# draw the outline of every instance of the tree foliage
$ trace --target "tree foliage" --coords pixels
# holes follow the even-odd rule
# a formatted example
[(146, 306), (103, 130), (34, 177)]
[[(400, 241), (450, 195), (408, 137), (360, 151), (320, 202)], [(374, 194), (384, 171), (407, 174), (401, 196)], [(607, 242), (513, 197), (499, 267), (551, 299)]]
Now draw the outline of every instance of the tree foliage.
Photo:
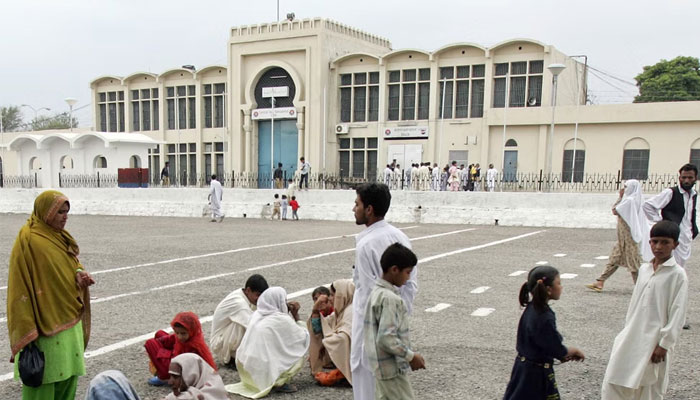
[(7, 107), (0, 107), (0, 115), (2, 119), (2, 127), (3, 131), (7, 132), (18, 131), (23, 124), (22, 116), (19, 106), (9, 106)]
[[(47, 130), (54, 129), (69, 129), (71, 125), (70, 115), (66, 113), (62, 113), (51, 116), (40, 116), (31, 122), (31, 126), (33, 131)], [(78, 126), (77, 119), (73, 118), (72, 123), (74, 128)]]
[(640, 94), (635, 97), (634, 103), (653, 102), (688, 101), (700, 100), (700, 62), (698, 58), (680, 56), (670, 61), (662, 60), (651, 66), (645, 66), (642, 73), (635, 77)]

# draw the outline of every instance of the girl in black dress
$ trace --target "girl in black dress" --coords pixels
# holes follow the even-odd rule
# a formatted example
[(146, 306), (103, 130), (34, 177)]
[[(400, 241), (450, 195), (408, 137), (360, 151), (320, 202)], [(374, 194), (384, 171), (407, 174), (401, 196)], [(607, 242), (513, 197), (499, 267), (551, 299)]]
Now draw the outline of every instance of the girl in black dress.
[(556, 400), (560, 399), (553, 369), (553, 362), (556, 358), (562, 362), (573, 360), (584, 361), (584, 355), (581, 351), (573, 347), (566, 348), (562, 343), (562, 337), (557, 330), (555, 314), (548, 305), (548, 300), (558, 300), (563, 292), (558, 270), (553, 267), (544, 265), (532, 269), (528, 275), (528, 280), (521, 288), (519, 297), (520, 303), (525, 309), (520, 320), (517, 335), (517, 343), (516, 347), (518, 354), (515, 360), (510, 380), (503, 400)]

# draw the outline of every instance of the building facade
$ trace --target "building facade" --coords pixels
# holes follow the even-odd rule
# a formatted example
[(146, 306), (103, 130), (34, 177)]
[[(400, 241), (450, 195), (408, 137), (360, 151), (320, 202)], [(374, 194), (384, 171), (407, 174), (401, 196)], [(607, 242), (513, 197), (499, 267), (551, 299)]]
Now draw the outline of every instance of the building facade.
[[(180, 181), (187, 184), (197, 177), (234, 172), (268, 177), (279, 162), (288, 176), (294, 173), (302, 156), (311, 164), (312, 172), (370, 179), (394, 160), (403, 166), (417, 162), (429, 162), (444, 166), (447, 162), (493, 164), (507, 175), (544, 170), (548, 153), (552, 153), (552, 172), (568, 179), (582, 179), (583, 173), (613, 173), (620, 170), (625, 178), (643, 178), (650, 173), (671, 173), (687, 160), (700, 160), (700, 102), (586, 106), (586, 65), (549, 45), (527, 39), (512, 39), (488, 48), (474, 43), (453, 43), (431, 52), (414, 49), (393, 50), (388, 40), (327, 19), (317, 18), (231, 28), (228, 44), (228, 64), (194, 69), (178, 68), (155, 74), (139, 72), (126, 77), (104, 76), (91, 81), (96, 132), (142, 133), (163, 144), (149, 153), (149, 168), (156, 175), (167, 160)], [(553, 77), (547, 66), (560, 63), (566, 67), (557, 80), (556, 107), (552, 107)], [(554, 119), (553, 141), (548, 136)]]

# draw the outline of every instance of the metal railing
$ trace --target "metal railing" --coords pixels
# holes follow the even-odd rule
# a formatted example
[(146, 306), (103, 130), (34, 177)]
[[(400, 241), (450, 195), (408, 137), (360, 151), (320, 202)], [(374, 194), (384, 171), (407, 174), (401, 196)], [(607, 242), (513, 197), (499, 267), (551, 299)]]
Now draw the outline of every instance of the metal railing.
[[(575, 182), (571, 182), (570, 173), (566, 180), (560, 173), (548, 174), (540, 172), (509, 174), (499, 173), (493, 181), (493, 190), (499, 192), (545, 192), (606, 193), (617, 192), (623, 187), (624, 181), (621, 171), (613, 173), (577, 174)], [(353, 189), (364, 183), (371, 182), (385, 183), (393, 190), (444, 191), (453, 189), (445, 172), (436, 179), (431, 176), (426, 179), (415, 178), (412, 182), (403, 171), (400, 176), (393, 173), (386, 178), (383, 170), (370, 174), (372, 178), (362, 177), (349, 177), (341, 171), (340, 173), (308, 173), (308, 189)], [(242, 172), (231, 171), (217, 174), (220, 182), (226, 188), (271, 189), (286, 188), (290, 184), (285, 174), (280, 181), (274, 180), (272, 173)], [(59, 186), (63, 188), (95, 188), (118, 187), (117, 174), (98, 173), (92, 174), (59, 174)], [(200, 174), (172, 174), (168, 182), (161, 180), (159, 173), (149, 173), (149, 187), (208, 187), (210, 183), (210, 175)], [(650, 174), (644, 179), (638, 179), (645, 193), (654, 193), (676, 185), (678, 181), (678, 174)], [(37, 173), (30, 175), (9, 176), (0, 174), (0, 187), (9, 188), (32, 188), (39, 187)], [(455, 186), (458, 191), (489, 191), (489, 184), (482, 169), (482, 176), (473, 181), (464, 174)], [(299, 188), (307, 186), (298, 173), (291, 179)]]

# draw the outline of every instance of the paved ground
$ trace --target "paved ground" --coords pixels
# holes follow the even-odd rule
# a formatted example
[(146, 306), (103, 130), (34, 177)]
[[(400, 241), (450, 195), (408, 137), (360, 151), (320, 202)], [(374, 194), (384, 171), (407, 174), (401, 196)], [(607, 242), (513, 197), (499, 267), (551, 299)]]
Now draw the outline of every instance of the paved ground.
[[(508, 276), (515, 272), (528, 270), (538, 262), (548, 261), (573, 278), (562, 281), (565, 287), (562, 299), (553, 305), (565, 343), (580, 347), (588, 358), (584, 363), (569, 363), (554, 367), (564, 399), (599, 399), (599, 389), (613, 339), (622, 326), (632, 287), (631, 277), (623, 269), (611, 278), (604, 293), (592, 293), (583, 288), (601, 272), (606, 261), (595, 258), (607, 255), (616, 236), (613, 230), (515, 228), (511, 227), (436, 225), (402, 225), (422, 262), (419, 266), (419, 291), (411, 324), (413, 344), (426, 357), (428, 369), (410, 374), (418, 399), (500, 399), (510, 376), (520, 309), (516, 297), (526, 275)], [(80, 379), (78, 398), (82, 398), (90, 378), (104, 369), (122, 369), (144, 399), (161, 399), (168, 389), (148, 387), (147, 357), (139, 337), (167, 326), (176, 312), (190, 310), (202, 317), (211, 316), (218, 302), (231, 291), (241, 286), (256, 266), (272, 285), (281, 285), (302, 303), (302, 313), (308, 315), (311, 305), (310, 293), (301, 291), (350, 276), (354, 257), (354, 235), (362, 229), (350, 223), (306, 221), (281, 223), (261, 220), (227, 219), (221, 224), (208, 223), (206, 219), (91, 216), (71, 216), (67, 227), (81, 246), (81, 259), (98, 281), (93, 288), (93, 335), (88, 349), (87, 376)], [(690, 265), (691, 291), (689, 319), (694, 329), (682, 333), (673, 367), (668, 399), (700, 398), (700, 376), (694, 355), (700, 350), (700, 304), (697, 260)], [(7, 263), (15, 235), (28, 216), (0, 214), (0, 324), (5, 324)], [(271, 398), (304, 399), (352, 399), (351, 389), (325, 389), (314, 384), (307, 367), (294, 379), (300, 390), (294, 395), (272, 394)], [(0, 399), (20, 399), (20, 384), (8, 378), (12, 363), (0, 363)], [(0, 360), (9, 360), (9, 344), (6, 335), (0, 335)], [(237, 372), (222, 368), (225, 383), (238, 382)], [(438, 312), (424, 311), (443, 302), (452, 306)], [(479, 308), (493, 309), (484, 316), (471, 315)], [(212, 324), (204, 323), (207, 337)]]

